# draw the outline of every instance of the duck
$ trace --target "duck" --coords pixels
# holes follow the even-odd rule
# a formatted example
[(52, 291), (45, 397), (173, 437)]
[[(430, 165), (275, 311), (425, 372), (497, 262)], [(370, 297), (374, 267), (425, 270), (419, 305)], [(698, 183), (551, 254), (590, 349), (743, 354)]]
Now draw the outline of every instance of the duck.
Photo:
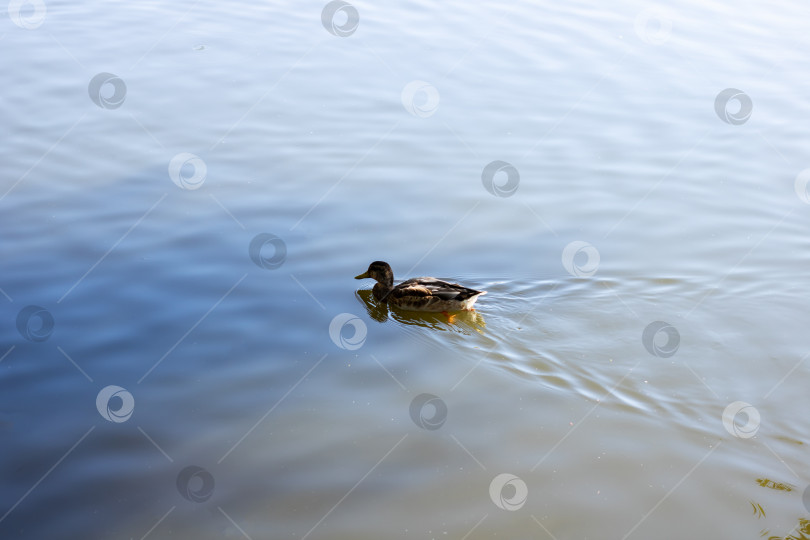
[(455, 283), (451, 283), (431, 277), (420, 277), (407, 280), (395, 286), (393, 272), (389, 264), (383, 261), (375, 261), (370, 264), (366, 272), (355, 277), (356, 280), (370, 278), (377, 281), (372, 290), (373, 297), (379, 302), (407, 311), (439, 312), (464, 311), (474, 311), (473, 306), (479, 297), (487, 293), (484, 291), (479, 291)]

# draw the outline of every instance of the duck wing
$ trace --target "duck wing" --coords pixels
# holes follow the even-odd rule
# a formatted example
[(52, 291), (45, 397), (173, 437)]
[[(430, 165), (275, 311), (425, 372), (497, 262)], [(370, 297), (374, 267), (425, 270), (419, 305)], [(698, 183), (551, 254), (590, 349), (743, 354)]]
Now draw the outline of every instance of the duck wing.
[(461, 301), (485, 293), (485, 291), (479, 291), (462, 286), (455, 283), (450, 283), (435, 278), (424, 277), (420, 278), (416, 278), (405, 281), (393, 288), (389, 294), (395, 298), (410, 297), (433, 297), (445, 300), (452, 300)]

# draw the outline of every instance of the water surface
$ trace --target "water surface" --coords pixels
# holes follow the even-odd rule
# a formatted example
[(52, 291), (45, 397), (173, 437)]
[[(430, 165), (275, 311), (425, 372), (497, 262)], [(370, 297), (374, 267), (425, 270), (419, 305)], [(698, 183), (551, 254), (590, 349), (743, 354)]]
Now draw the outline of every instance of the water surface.
[[(0, 431), (3, 435), (0, 534), (3, 538), (641, 538), (658, 537), (797, 538), (810, 536), (806, 415), (808, 248), (807, 104), (806, 7), (787, 3), (678, 3), (661, 10), (632, 0), (617, 4), (517, 2), (486, 7), (457, 2), (381, 5), (200, 3), (46, 3), (43, 11), (13, 2), (0, 30), (3, 81), (0, 98), (5, 129), (0, 182)], [(398, 278), (434, 275), (488, 291), (473, 313), (447, 317), (393, 312), (369, 299), (370, 282), (351, 279), (377, 259), (390, 262)]]

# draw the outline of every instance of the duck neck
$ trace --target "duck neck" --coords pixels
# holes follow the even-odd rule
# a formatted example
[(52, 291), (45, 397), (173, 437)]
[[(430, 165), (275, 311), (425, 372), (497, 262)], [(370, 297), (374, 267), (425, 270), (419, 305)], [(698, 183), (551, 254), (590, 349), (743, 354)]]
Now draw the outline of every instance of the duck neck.
[(380, 268), (375, 274), (373, 278), (377, 281), (372, 290), (373, 294), (377, 300), (381, 300), (390, 293), (394, 286), (394, 277), (390, 267)]
[(393, 274), (390, 269), (391, 268), (386, 268), (386, 270), (380, 278), (382, 278), (378, 282), (380, 286), (385, 288), (386, 292), (393, 288), (394, 280)]
[(379, 301), (383, 299), (393, 288), (384, 284), (385, 283), (378, 282), (373, 286), (372, 292), (375, 298)]

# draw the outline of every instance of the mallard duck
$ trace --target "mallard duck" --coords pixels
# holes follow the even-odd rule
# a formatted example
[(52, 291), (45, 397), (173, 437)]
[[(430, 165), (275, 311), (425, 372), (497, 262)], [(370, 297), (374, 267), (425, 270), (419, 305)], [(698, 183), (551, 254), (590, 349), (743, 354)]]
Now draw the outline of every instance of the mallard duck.
[(375, 261), (370, 264), (366, 272), (355, 277), (355, 279), (371, 278), (377, 281), (371, 292), (377, 301), (405, 310), (413, 311), (442, 312), (473, 310), (473, 306), (480, 295), (486, 294), (486, 291), (479, 291), (430, 277), (413, 278), (394, 286), (394, 276), (389, 264), (382, 261)]

